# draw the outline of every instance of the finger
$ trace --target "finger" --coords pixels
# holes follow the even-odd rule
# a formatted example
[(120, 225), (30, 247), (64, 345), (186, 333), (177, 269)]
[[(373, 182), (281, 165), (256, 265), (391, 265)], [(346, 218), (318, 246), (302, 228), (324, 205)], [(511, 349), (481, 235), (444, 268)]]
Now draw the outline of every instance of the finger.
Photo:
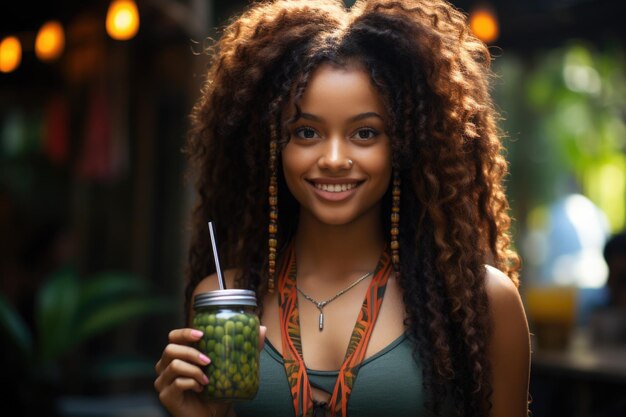
[(203, 370), (196, 366), (184, 361), (175, 358), (170, 364), (160, 375), (155, 382), (155, 388), (159, 389), (163, 389), (168, 385), (170, 385), (180, 378), (187, 379), (193, 379), (202, 385), (206, 385), (209, 381)]
[(200, 392), (204, 389), (202, 385), (198, 383), (195, 379), (189, 378), (185, 378), (181, 377), (176, 379), (170, 384), (166, 386), (166, 387), (159, 391), (159, 398), (165, 405), (173, 401), (170, 401), (176, 398), (181, 398), (185, 391), (190, 391)]
[(156, 373), (159, 374), (163, 372), (170, 364), (173, 360), (177, 359), (203, 366), (208, 365), (211, 361), (211, 359), (201, 352), (194, 348), (186, 345), (168, 344), (164, 350), (161, 358), (155, 366)]
[(204, 388), (202, 384), (198, 383), (197, 380), (188, 378), (176, 378), (173, 385), (179, 390), (182, 391), (192, 390), (196, 392), (202, 392)]
[(266, 326), (261, 325), (259, 331), (259, 350), (262, 350), (264, 346), (267, 328)]
[(199, 330), (191, 328), (183, 328), (181, 329), (175, 329), (170, 332), (168, 336), (169, 342), (176, 344), (186, 344), (192, 342), (197, 341), (203, 336), (203, 332)]

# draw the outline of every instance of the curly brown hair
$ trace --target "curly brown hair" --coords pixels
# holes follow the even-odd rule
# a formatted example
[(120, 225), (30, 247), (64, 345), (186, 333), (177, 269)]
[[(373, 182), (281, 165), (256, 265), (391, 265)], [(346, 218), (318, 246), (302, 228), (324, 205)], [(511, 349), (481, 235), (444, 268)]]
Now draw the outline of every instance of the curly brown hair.
[[(192, 127), (186, 149), (199, 198), (193, 212), (186, 301), (186, 312), (195, 286), (214, 269), (206, 220), (214, 220), (223, 265), (237, 269), (236, 286), (255, 290), (260, 300), (267, 290), (269, 143), (272, 130), (283, 145), (288, 139), (283, 110), (292, 99), (296, 106), (314, 70), (325, 61), (341, 67), (355, 61), (365, 68), (387, 105), (394, 168), (401, 174), (402, 190), (400, 235), (401, 265), (397, 272), (407, 315), (407, 330), (417, 346), (415, 356), (422, 364), (429, 409), (439, 415), (444, 401), (453, 401), (459, 416), (484, 416), (491, 403), (490, 367), (486, 352), (491, 329), (485, 285), (485, 263), (498, 267), (518, 286), (519, 257), (510, 247), (508, 204), (502, 183), (507, 171), (496, 121), (498, 115), (490, 98), (491, 60), (487, 47), (470, 33), (465, 15), (443, 0), (360, 1), (348, 10), (341, 1), (281, 1), (255, 3), (225, 27), (222, 38), (207, 50), (212, 58), (200, 99), (192, 111)], [(298, 217), (298, 206), (287, 189), (279, 166), (279, 254), (293, 235)], [(388, 230), (389, 204), (383, 207), (383, 223)]]

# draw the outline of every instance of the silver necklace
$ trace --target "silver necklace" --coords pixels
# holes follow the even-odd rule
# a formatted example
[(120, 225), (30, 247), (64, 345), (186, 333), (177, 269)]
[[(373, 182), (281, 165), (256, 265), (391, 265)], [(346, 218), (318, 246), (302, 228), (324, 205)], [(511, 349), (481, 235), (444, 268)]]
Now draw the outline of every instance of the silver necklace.
[(296, 289), (302, 294), (304, 298), (312, 303), (317, 307), (320, 312), (319, 319), (319, 331), (322, 331), (324, 326), (324, 319), (323, 308), (336, 299), (354, 287), (373, 273), (371, 271), (366, 273), (351, 284), (351, 285), (335, 294), (335, 295), (328, 299), (323, 301), (318, 301), (314, 299), (305, 293), (296, 285)]

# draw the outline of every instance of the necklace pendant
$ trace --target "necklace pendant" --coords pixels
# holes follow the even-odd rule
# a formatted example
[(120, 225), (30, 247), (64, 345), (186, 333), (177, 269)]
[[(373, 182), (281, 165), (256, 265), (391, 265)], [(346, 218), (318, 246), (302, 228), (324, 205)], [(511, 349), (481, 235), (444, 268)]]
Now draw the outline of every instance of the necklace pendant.
[(318, 301), (314, 299), (310, 296), (305, 293), (296, 285), (296, 290), (307, 300), (315, 305), (319, 309), (320, 313), (318, 324), (319, 328), (319, 331), (322, 331), (324, 327), (324, 321), (323, 308), (330, 303), (354, 287), (366, 278), (372, 274), (372, 272), (368, 272), (362, 276), (351, 284), (351, 285), (335, 294), (334, 296), (326, 300), (322, 301)]

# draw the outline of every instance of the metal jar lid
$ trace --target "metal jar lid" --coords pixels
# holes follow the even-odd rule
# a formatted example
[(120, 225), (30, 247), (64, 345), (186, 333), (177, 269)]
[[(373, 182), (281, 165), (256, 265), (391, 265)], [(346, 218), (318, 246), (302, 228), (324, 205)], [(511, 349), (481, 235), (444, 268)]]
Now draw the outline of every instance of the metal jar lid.
[(239, 289), (228, 289), (224, 290), (218, 290), (200, 293), (194, 297), (194, 301), (193, 308), (197, 308), (213, 306), (235, 305), (240, 306), (248, 306), (257, 307), (257, 304), (255, 292), (251, 290)]

